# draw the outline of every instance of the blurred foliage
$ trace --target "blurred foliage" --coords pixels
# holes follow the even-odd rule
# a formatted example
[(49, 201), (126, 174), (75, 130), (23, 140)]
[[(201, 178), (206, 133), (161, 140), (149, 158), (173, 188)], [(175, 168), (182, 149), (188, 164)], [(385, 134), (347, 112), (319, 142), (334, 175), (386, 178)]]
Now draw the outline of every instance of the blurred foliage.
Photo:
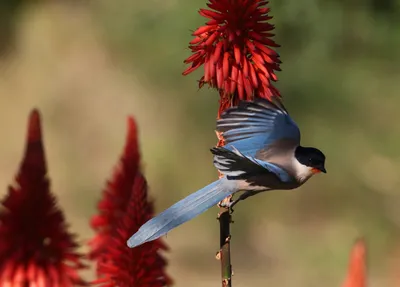
[[(400, 182), (400, 124), (398, 91), (400, 86), (400, 0), (281, 0), (271, 2), (273, 22), (276, 26), (276, 38), (283, 63), (277, 84), (292, 115), (301, 127), (303, 144), (320, 147), (327, 156), (327, 174), (316, 177), (299, 190), (291, 192), (273, 192), (250, 199), (240, 205), (234, 213), (233, 240), (233, 260), (236, 284), (243, 285), (255, 284), (289, 286), (339, 286), (347, 266), (348, 251), (358, 234), (366, 237), (370, 253), (370, 275), (373, 286), (390, 286), (393, 269), (394, 252), (400, 245), (400, 194), (397, 188)], [(5, 102), (1, 105), (4, 111), (25, 102), (43, 104), (53, 142), (48, 141), (48, 145), (61, 147), (53, 152), (65, 153), (62, 171), (71, 177), (69, 196), (60, 195), (63, 203), (72, 218), (89, 218), (103, 183), (122, 148), (125, 113), (134, 113), (139, 119), (146, 172), (159, 210), (215, 179), (216, 175), (208, 149), (217, 142), (214, 133), (218, 94), (206, 88), (198, 91), (197, 84), (201, 70), (185, 78), (180, 74), (184, 69), (183, 61), (189, 54), (188, 44), (192, 31), (205, 22), (197, 13), (198, 8), (205, 7), (205, 0), (160, 0), (142, 1), (120, 0), (97, 0), (85, 2), (77, 8), (72, 4), (55, 8), (51, 5), (29, 10), (39, 19), (47, 19), (53, 32), (39, 32), (50, 28), (32, 16), (26, 16), (27, 25), (43, 38), (29, 37), (19, 45), (42, 41), (40, 46), (22, 51), (45, 61), (50, 68), (44, 72), (42, 83), (52, 88), (37, 88), (13, 106)], [(208, 213), (172, 232), (167, 238), (172, 249), (172, 273), (179, 287), (187, 280), (195, 281), (199, 287), (219, 279), (218, 262), (210, 262), (218, 243), (218, 227), (214, 211)], [(14, 16), (12, 8), (1, 7), (0, 15)], [(53, 166), (60, 165), (61, 155), (54, 155)], [(87, 44), (89, 35), (93, 36), (95, 45)], [(88, 238), (86, 229), (82, 227), (82, 238)], [(12, 86), (12, 81), (8, 78), (2, 82)], [(38, 70), (45, 69), (37, 59)], [(58, 70), (50, 65), (50, 60), (57, 64)], [(20, 33), (30, 34), (21, 28)], [(65, 130), (72, 131), (67, 137)]]
[(14, 23), (14, 18), (18, 9), (24, 1), (22, 0), (11, 0), (7, 1), (1, 1), (0, 4), (0, 55), (3, 55), (8, 48), (9, 50), (9, 46), (12, 41), (13, 31), (14, 33), (14, 28), (13, 21)]

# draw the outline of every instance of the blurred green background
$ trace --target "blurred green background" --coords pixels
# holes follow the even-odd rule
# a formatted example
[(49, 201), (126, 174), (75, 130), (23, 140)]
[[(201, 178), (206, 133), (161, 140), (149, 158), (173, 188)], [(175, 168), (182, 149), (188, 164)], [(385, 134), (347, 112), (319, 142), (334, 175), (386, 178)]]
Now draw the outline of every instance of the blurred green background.
[[(204, 0), (167, 0), (25, 1), (7, 0), (0, 3), (0, 127), (2, 138), (0, 153), (0, 182), (3, 192), (12, 180), (22, 156), (27, 117), (31, 108), (38, 107), (43, 115), (46, 149), (52, 186), (73, 230), (84, 244), (93, 234), (88, 227), (88, 220), (95, 212), (95, 206), (121, 152), (124, 143), (127, 115), (134, 115), (139, 123), (144, 167), (158, 211), (214, 180), (217, 175), (208, 149), (216, 143), (214, 131), (217, 106), (217, 92), (204, 88), (198, 92), (197, 83), (201, 70), (185, 78), (181, 74), (185, 67), (183, 60), (191, 53), (187, 47), (191, 31), (206, 21), (196, 11), (206, 6)], [(263, 194), (245, 201), (235, 210), (232, 247), (235, 286), (296, 286), (301, 287), (340, 286), (345, 276), (350, 248), (357, 236), (365, 236), (369, 250), (369, 275), (371, 286), (400, 286), (400, 195), (398, 188), (400, 181), (400, 96), (400, 0), (272, 0), (270, 4), (283, 63), (277, 84), (293, 117), (301, 127), (303, 144), (317, 146), (327, 154), (328, 174), (315, 177), (299, 190)], [(214, 255), (218, 248), (219, 232), (215, 209), (174, 230), (165, 238), (171, 248), (169, 273), (176, 281), (176, 286), (218, 286), (220, 270)], [(93, 278), (92, 272), (86, 272), (86, 278)]]

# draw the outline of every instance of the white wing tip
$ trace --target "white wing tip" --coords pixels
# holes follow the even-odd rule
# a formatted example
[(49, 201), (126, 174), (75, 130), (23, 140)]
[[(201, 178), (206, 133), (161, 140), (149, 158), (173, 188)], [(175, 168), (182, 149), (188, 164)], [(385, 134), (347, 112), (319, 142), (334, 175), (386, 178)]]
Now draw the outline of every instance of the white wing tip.
[(127, 240), (127, 245), (129, 248), (133, 248), (141, 244), (141, 243), (136, 241), (134, 237), (134, 235)]
[(129, 248), (133, 248), (143, 244), (149, 241), (151, 241), (151, 237), (145, 236), (144, 235), (142, 231), (141, 233), (139, 228), (138, 232), (137, 232), (130, 237), (127, 241), (127, 245)]

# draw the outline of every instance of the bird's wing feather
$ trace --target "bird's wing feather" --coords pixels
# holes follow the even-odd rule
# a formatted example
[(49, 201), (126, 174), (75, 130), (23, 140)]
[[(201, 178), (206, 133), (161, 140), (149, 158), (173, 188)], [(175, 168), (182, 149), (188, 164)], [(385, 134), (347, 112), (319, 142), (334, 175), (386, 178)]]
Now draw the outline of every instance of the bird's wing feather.
[(225, 141), (225, 147), (231, 150), (233, 145), (245, 155), (253, 157), (262, 149), (267, 149), (274, 143), (278, 141), (285, 140), (291, 141), (293, 146), (300, 145), (300, 131), (297, 125), (291, 118), (284, 107), (278, 102), (274, 103), (265, 99), (258, 98), (253, 101), (241, 101), (238, 106), (230, 108), (223, 113), (217, 123), (217, 130), (222, 136)]
[(271, 179), (270, 183), (277, 182), (289, 182), (293, 180), (292, 176), (288, 174), (285, 170), (274, 164), (257, 159), (243, 154), (234, 147), (233, 146), (233, 151), (227, 149), (223, 147), (217, 147), (210, 149), (214, 156), (214, 166), (229, 179), (234, 179), (236, 180), (243, 179), (250, 183), (252, 178), (256, 178), (258, 176), (268, 177)]

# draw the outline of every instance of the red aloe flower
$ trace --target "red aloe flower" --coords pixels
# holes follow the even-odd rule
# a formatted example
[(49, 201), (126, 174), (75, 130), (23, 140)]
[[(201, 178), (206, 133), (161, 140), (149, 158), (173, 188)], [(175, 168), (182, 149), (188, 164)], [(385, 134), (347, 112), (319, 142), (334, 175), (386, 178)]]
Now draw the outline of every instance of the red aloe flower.
[(125, 214), (129, 200), (131, 197), (134, 180), (139, 168), (140, 158), (137, 139), (137, 128), (133, 118), (128, 118), (128, 127), (127, 138), (125, 148), (119, 164), (115, 169), (113, 179), (107, 182), (107, 185), (104, 191), (104, 197), (98, 204), (99, 214), (92, 217), (91, 224), (92, 228), (98, 233), (91, 241), (90, 244), (92, 250), (90, 256), (92, 258), (97, 258), (105, 255), (101, 252), (108, 244), (116, 225)]
[[(167, 246), (160, 239), (146, 243), (133, 249), (127, 247), (126, 242), (130, 235), (136, 232), (138, 228), (154, 215), (153, 203), (149, 201), (146, 181), (139, 168), (139, 155), (137, 139), (137, 128), (133, 118), (128, 118), (128, 134), (125, 149), (119, 165), (114, 174), (113, 179), (109, 182), (105, 191), (103, 200), (99, 203), (100, 214), (91, 221), (94, 228), (100, 231), (93, 242), (95, 247), (94, 252), (97, 259), (97, 272), (100, 278), (93, 283), (108, 287), (116, 286), (123, 287), (131, 287), (135, 286), (146, 287), (159, 287), (172, 285), (172, 280), (166, 275), (165, 268), (168, 262), (158, 253), (162, 250), (168, 250)], [(101, 254), (95, 253), (101, 250)]]
[(184, 63), (192, 63), (182, 74), (187, 75), (204, 64), (204, 76), (200, 79), (199, 88), (206, 83), (219, 90), (221, 99), (219, 114), (229, 106), (237, 104), (237, 100), (244, 99), (250, 100), (254, 97), (268, 98), (279, 97), (279, 92), (270, 82), (278, 80), (275, 71), (280, 71), (279, 66), (280, 62), (278, 53), (269, 47), (280, 47), (271, 39), (274, 26), (266, 21), (272, 18), (267, 13), (271, 10), (265, 6), (269, 1), (255, 0), (210, 0), (207, 6), (213, 10), (200, 9), (199, 13), (210, 20), (203, 26), (197, 29), (193, 34), (194, 38), (190, 43), (189, 47), (193, 53)]
[(2, 209), (0, 209), (0, 286), (7, 286), (51, 287), (56, 286), (64, 287), (68, 286), (85, 285), (84, 281), (79, 276), (77, 271), (85, 266), (81, 262), (81, 256), (76, 251), (78, 245), (74, 240), (74, 236), (68, 232), (63, 214), (57, 206), (55, 197), (51, 194), (45, 159), (40, 122), (39, 111), (35, 110), (30, 114), (25, 154), (14, 184), (8, 188), (8, 193), (2, 203)]
[(354, 245), (351, 252), (350, 259), (349, 267), (347, 277), (342, 287), (366, 287), (366, 253), (367, 253), (365, 241), (362, 239), (358, 239)]

